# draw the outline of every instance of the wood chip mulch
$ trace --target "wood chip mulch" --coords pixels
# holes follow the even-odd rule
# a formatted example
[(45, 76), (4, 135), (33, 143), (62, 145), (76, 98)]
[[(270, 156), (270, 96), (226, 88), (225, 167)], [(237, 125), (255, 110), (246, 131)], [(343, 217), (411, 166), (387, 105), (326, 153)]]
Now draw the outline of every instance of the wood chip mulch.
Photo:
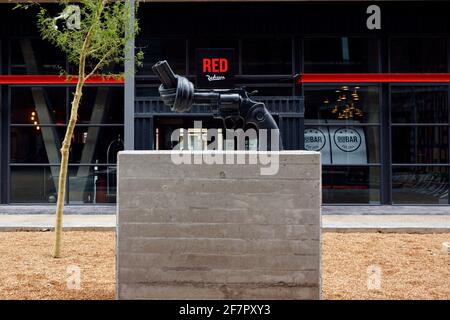
[[(63, 234), (62, 258), (55, 259), (50, 256), (53, 243), (53, 232), (0, 232), (0, 299), (115, 299), (115, 232), (67, 232)], [(78, 290), (72, 279), (76, 279), (69, 272), (76, 271), (77, 265), (80, 269), (80, 289)]]
[[(368, 233), (323, 233), (323, 299), (450, 299), (450, 255), (442, 253), (442, 242), (450, 242), (450, 234), (390, 234)], [(50, 254), (53, 240), (53, 232), (0, 232), (0, 299), (115, 299), (115, 232), (74, 232), (65, 232), (63, 239), (63, 258), (53, 259)], [(79, 267), (81, 281), (79, 290), (68, 288), (69, 271), (73, 270), (74, 266)], [(375, 268), (381, 271), (380, 287), (375, 289), (370, 281), (371, 289), (368, 289), (369, 271)]]

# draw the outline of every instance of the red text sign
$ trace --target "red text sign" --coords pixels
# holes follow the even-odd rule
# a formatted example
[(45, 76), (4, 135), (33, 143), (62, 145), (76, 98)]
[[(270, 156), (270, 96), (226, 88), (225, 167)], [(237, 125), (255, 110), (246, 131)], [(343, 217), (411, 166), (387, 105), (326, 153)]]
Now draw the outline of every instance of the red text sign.
[(224, 58), (203, 58), (203, 68), (202, 68), (204, 73), (211, 72), (220, 73), (224, 73), (228, 72), (228, 68), (229, 64), (228, 63), (228, 59)]

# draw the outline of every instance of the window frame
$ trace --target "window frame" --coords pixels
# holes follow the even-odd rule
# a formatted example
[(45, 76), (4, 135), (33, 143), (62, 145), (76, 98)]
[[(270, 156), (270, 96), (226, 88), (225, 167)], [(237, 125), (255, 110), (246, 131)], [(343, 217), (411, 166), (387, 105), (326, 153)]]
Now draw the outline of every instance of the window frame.
[[(7, 94), (8, 118), (6, 119), (7, 127), (7, 148), (4, 159), (6, 158), (5, 169), (5, 173), (6, 179), (5, 183), (6, 203), (11, 204), (38, 205), (48, 205), (48, 203), (36, 202), (28, 202), (24, 203), (11, 201), (11, 190), (12, 186), (11, 181), (11, 168), (28, 167), (51, 167), (60, 166), (60, 163), (15, 163), (11, 162), (11, 127), (34, 127), (34, 124), (19, 124), (11, 123), (11, 113), (9, 109), (12, 107), (11, 92), (14, 88), (33, 88), (31, 87), (48, 88), (57, 87), (66, 89), (66, 119), (70, 118), (70, 89), (76, 87), (72, 84), (65, 84), (63, 83), (59, 85), (50, 84), (35, 84), (31, 85), (27, 84), (15, 84), (7, 85)], [(111, 124), (107, 123), (99, 124), (89, 124), (77, 124), (76, 127), (98, 127), (102, 128), (115, 127), (125, 127), (125, 123), (119, 124)], [(97, 166), (102, 167), (112, 166), (114, 164), (102, 163), (69, 163), (69, 167), (93, 167)], [(123, 84), (86, 84), (85, 87), (95, 88), (100, 87), (123, 88)], [(66, 191), (65, 204), (69, 205), (88, 205), (86, 204), (75, 204), (69, 202), (70, 196), (70, 191), (69, 178), (66, 181)], [(49, 127), (60, 128), (67, 127), (67, 123), (63, 124), (42, 124), (41, 127)], [(115, 203), (98, 203), (101, 205), (115, 205)]]

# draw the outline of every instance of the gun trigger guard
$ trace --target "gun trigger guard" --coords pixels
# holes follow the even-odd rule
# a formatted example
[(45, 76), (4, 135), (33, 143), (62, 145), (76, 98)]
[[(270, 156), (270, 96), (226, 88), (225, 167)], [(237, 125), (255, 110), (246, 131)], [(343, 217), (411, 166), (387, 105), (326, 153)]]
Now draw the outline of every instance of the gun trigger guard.
[(244, 122), (244, 118), (241, 116), (228, 116), (223, 118), (224, 127), (227, 129), (237, 129), (241, 123), (241, 127), (243, 127)]

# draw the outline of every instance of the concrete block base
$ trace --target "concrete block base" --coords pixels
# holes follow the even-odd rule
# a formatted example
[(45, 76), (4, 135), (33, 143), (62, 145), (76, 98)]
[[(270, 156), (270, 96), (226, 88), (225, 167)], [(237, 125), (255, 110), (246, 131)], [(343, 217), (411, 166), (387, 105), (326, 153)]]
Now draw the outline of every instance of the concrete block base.
[(117, 298), (122, 299), (319, 299), (321, 287), (321, 262), (320, 258), (321, 238), (321, 167), (319, 152), (286, 151), (279, 153), (270, 153), (273, 161), (278, 161), (278, 171), (273, 175), (261, 175), (261, 164), (175, 164), (170, 152), (120, 152), (118, 168), (117, 281)]

